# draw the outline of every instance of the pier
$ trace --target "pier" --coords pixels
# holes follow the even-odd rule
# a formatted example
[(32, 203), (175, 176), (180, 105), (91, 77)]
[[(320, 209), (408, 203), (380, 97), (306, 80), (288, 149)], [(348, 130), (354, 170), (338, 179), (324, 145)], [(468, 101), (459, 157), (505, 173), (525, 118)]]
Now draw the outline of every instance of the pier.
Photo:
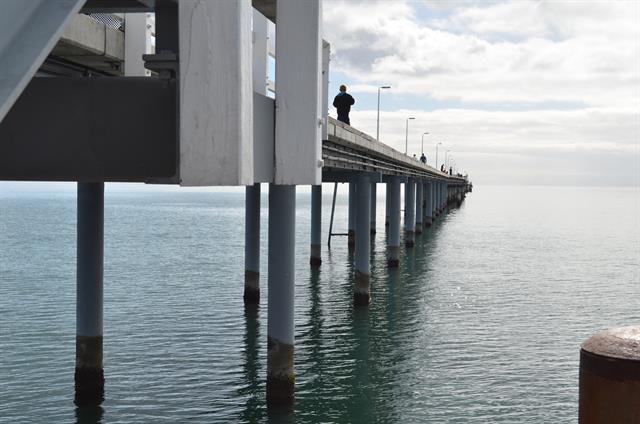
[[(191, 186), (246, 186), (244, 301), (248, 308), (260, 302), (260, 249), (268, 250), (267, 403), (290, 404), (295, 394), (294, 294), (296, 186), (312, 186), (311, 230), (309, 266), (322, 267), (321, 229), (334, 223), (322, 223), (322, 183), (349, 184), (347, 244), (354, 250), (353, 307), (364, 308), (371, 303), (371, 240), (383, 224), (375, 220), (378, 190), (383, 186), (386, 199), (387, 267), (400, 268), (401, 248), (413, 249), (416, 241), (448, 208), (459, 206), (473, 187), (466, 177), (450, 175), (422, 163), (360, 131), (327, 116), (330, 45), (322, 39), (322, 1), (262, 0), (232, 2), (76, 0), (35, 1), (29, 11), (16, 2), (0, 5), (0, 11), (17, 24), (0, 29), (10, 42), (0, 50), (0, 61), (8, 77), (0, 84), (0, 180), (77, 182), (77, 237), (76, 404), (101, 403), (107, 378), (102, 369), (103, 302), (104, 182), (137, 182)], [(260, 183), (269, 183), (268, 240), (260, 240)], [(146, 12), (155, 12), (155, 51), (149, 52)], [(267, 59), (273, 52), (276, 60), (276, 81), (268, 80)], [(277, 43), (270, 47), (267, 34), (268, 19), (276, 24)], [(96, 19), (94, 13), (111, 14), (113, 21)], [(401, 189), (404, 193), (404, 204), (401, 209)]]

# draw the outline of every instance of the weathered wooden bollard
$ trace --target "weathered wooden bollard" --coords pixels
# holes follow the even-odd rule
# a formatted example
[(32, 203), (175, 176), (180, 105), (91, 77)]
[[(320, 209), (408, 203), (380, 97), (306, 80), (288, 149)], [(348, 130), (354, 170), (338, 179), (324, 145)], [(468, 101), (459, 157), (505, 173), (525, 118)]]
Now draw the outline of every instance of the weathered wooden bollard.
[(640, 424), (640, 326), (631, 326), (612, 329), (598, 333), (583, 343), (580, 353), (579, 398), (579, 424)]

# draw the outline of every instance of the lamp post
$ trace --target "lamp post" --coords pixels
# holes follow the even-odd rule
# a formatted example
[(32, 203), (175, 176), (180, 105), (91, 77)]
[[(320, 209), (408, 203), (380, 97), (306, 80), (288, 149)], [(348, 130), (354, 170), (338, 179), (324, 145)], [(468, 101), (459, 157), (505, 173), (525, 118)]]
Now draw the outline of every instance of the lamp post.
[(406, 131), (405, 150), (405, 155), (407, 155), (408, 151), (408, 124), (409, 120), (413, 120), (416, 118), (414, 117), (408, 117), (406, 120)]
[(382, 86), (378, 87), (377, 107), (377, 125), (376, 140), (380, 141), (379, 140), (379, 133), (380, 103), (380, 93), (381, 89), (389, 89), (392, 87), (390, 86)]
[(442, 142), (440, 142), (436, 144), (436, 149), (435, 164), (435, 168), (438, 169), (437, 165), (438, 163), (438, 146), (442, 144)]
[(447, 156), (451, 150), (446, 150), (445, 155), (445, 161), (444, 163), (445, 167), (445, 171), (448, 167), (448, 158)]
[(424, 132), (422, 135), (422, 142), (421, 153), (424, 154), (424, 135), (428, 135), (429, 134), (428, 132)]

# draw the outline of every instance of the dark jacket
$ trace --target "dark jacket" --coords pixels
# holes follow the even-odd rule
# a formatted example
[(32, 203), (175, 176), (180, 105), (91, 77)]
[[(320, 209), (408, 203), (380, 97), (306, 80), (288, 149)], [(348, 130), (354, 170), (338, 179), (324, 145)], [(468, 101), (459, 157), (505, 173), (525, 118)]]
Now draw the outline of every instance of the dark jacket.
[(349, 94), (345, 92), (341, 92), (334, 98), (333, 105), (337, 109), (338, 117), (343, 116), (348, 117), (349, 111), (350, 113), (350, 108), (355, 102), (354, 98)]

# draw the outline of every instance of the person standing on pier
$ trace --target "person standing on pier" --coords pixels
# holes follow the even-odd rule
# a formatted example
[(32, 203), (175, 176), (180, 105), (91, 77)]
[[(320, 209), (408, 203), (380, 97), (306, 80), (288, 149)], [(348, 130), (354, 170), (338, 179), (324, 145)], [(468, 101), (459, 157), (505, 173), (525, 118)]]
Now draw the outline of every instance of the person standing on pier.
[(420, 158), (420, 161), (424, 164), (426, 165), (427, 161), (427, 158), (425, 154), (423, 152)]
[(334, 98), (333, 105), (337, 110), (338, 120), (347, 124), (350, 125), (349, 113), (351, 107), (355, 102), (354, 98), (346, 92), (348, 88), (344, 85), (340, 85), (340, 93)]

